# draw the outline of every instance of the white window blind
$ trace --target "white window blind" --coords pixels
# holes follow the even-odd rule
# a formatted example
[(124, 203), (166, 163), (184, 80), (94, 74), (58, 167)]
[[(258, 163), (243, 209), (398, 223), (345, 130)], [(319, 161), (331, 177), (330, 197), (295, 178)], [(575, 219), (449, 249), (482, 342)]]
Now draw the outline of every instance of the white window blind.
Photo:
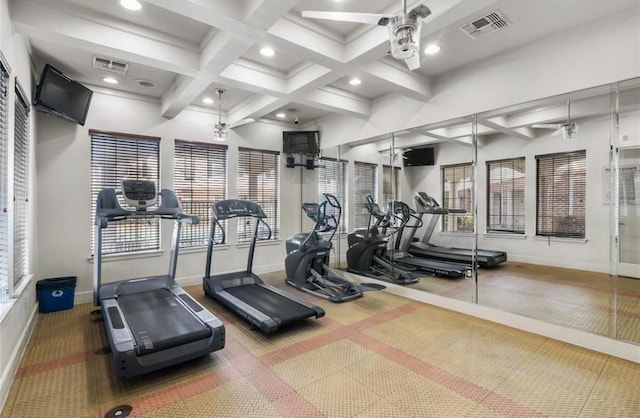
[[(7, 294), (9, 286), (8, 279), (9, 275), (8, 258), (8, 247), (9, 243), (8, 230), (8, 211), (7, 213), (8, 199), (7, 193), (8, 185), (8, 160), (7, 156), (8, 148), (8, 133), (7, 129), (8, 121), (8, 106), (7, 108), (9, 76), (4, 67), (0, 63), (0, 299)], [(2, 294), (3, 290), (6, 293)]]
[[(238, 198), (254, 201), (260, 205), (269, 218), (265, 220), (272, 230), (271, 240), (279, 239), (280, 219), (280, 203), (279, 152), (243, 148), (239, 148), (238, 185)], [(240, 220), (238, 224), (238, 242), (246, 242), (251, 241), (253, 234), (253, 223)]]
[[(339, 233), (346, 233), (348, 229), (347, 226), (347, 203), (346, 199), (347, 193), (347, 161), (342, 160), (340, 161), (328, 158), (324, 158), (319, 162), (318, 175), (318, 191), (320, 196), (324, 193), (332, 194), (337, 198), (342, 208), (342, 216), (340, 220)], [(332, 209), (327, 204), (327, 210)]]
[(505, 160), (487, 162), (488, 183), (487, 196), (487, 231), (492, 232), (506, 232), (524, 234), (525, 230), (525, 158), (518, 158)]
[(369, 223), (369, 214), (366, 208), (367, 196), (371, 194), (376, 202), (377, 200), (377, 165), (375, 164), (360, 162), (354, 162), (354, 191), (353, 195), (354, 221), (354, 229), (358, 229), (367, 228)]
[(389, 201), (394, 200), (400, 196), (400, 178), (401, 168), (395, 165), (392, 172), (392, 167), (388, 165), (383, 165), (383, 179), (382, 204), (386, 206)]
[(445, 209), (465, 209), (466, 213), (449, 214), (443, 215), (442, 226), (444, 231), (469, 232), (474, 232), (474, 219), (472, 211), (472, 202), (474, 183), (472, 164), (462, 164), (442, 167), (443, 189), (443, 202), (442, 207)]
[(585, 238), (586, 186), (586, 150), (572, 152), (536, 156), (537, 166), (537, 197), (536, 220), (536, 235), (559, 237), (580, 238)]
[(215, 201), (227, 199), (227, 146), (223, 145), (175, 140), (174, 187), (176, 194), (180, 200), (183, 211), (189, 214), (198, 216), (201, 221), (197, 224), (187, 224), (183, 227), (180, 244), (181, 248), (201, 247), (207, 246), (210, 228), (211, 207)]
[(27, 273), (28, 265), (28, 234), (27, 215), (28, 211), (29, 157), (29, 103), (23, 96), (16, 84), (15, 111), (14, 156), (14, 180), (13, 184), (14, 194), (14, 211), (13, 218), (14, 222), (13, 241), (13, 281), (15, 286)]
[[(155, 137), (150, 137), (118, 133), (90, 130), (91, 142), (91, 230), (94, 230), (95, 213), (97, 196), (100, 190), (109, 187), (121, 191), (121, 179), (138, 179), (155, 181), (157, 190), (160, 191), (159, 178), (159, 161), (160, 139)], [(157, 219), (141, 221), (133, 219), (112, 224), (103, 231), (102, 254), (125, 253), (160, 249), (159, 223)], [(95, 247), (92, 234), (92, 252)], [(120, 203), (124, 205), (122, 199)]]

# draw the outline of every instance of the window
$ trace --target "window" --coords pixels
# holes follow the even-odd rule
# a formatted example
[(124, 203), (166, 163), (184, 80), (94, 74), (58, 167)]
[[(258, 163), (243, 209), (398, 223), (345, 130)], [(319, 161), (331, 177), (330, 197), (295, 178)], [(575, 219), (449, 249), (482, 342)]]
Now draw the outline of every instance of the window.
[(536, 219), (536, 235), (559, 237), (580, 238), (585, 238), (586, 184), (586, 150), (574, 152), (536, 156), (537, 166), (537, 196)]
[[(272, 230), (271, 240), (279, 239), (280, 217), (279, 197), (280, 193), (279, 166), (279, 153), (274, 151), (268, 151), (245, 148), (239, 148), (238, 187), (238, 198), (254, 201), (260, 205), (269, 218), (265, 220)], [(252, 241), (254, 222), (238, 222), (238, 242), (245, 242)]]
[(524, 234), (525, 224), (525, 158), (513, 159), (487, 162), (488, 184), (487, 228), (488, 232), (507, 232)]
[(7, 212), (8, 200), (7, 196), (8, 182), (7, 178), (8, 162), (8, 140), (7, 136), (8, 114), (7, 102), (9, 78), (8, 74), (4, 67), (0, 64), (0, 209), (0, 300), (4, 295), (5, 297), (9, 287), (8, 279), (9, 275), (8, 250), (8, 216)]
[(377, 201), (377, 165), (369, 163), (355, 162), (354, 167), (355, 174), (354, 179), (353, 207), (355, 212), (354, 221), (354, 228), (368, 228), (370, 217), (365, 205), (368, 195), (372, 195), (375, 201)]
[(474, 182), (472, 164), (459, 164), (461, 165), (447, 166), (442, 168), (443, 180), (443, 203), (442, 207), (445, 209), (457, 209), (462, 213), (451, 213), (443, 215), (442, 226), (444, 231), (467, 232), (474, 233), (474, 219), (472, 211), (472, 202)]
[[(160, 142), (159, 138), (90, 130), (91, 142), (91, 218), (92, 232), (95, 228), (94, 224), (97, 194), (104, 188), (113, 188), (121, 190), (121, 179), (140, 179), (156, 181), (156, 188), (160, 190), (159, 179), (159, 156)], [(103, 231), (102, 254), (126, 253), (149, 250), (156, 250), (160, 248), (159, 219), (141, 221), (132, 219), (112, 224)], [(95, 247), (92, 233), (92, 252)]]
[(16, 83), (15, 112), (14, 155), (14, 177), (13, 186), (14, 208), (13, 221), (14, 219), (13, 244), (13, 284), (17, 284), (28, 272), (28, 227), (27, 223), (29, 174), (29, 116), (30, 106)]
[(342, 208), (342, 217), (340, 220), (339, 233), (345, 233), (348, 231), (347, 224), (347, 208), (346, 204), (347, 188), (347, 162), (343, 160), (339, 161), (324, 158), (319, 162), (318, 177), (319, 195), (326, 193), (336, 196)]
[(191, 142), (176, 140), (175, 145), (174, 176), (174, 188), (182, 207), (185, 212), (199, 217), (200, 223), (192, 225), (187, 223), (182, 230), (180, 248), (202, 247), (207, 246), (210, 229), (211, 206), (215, 201), (227, 199), (227, 146), (214, 144)]
[(383, 169), (383, 180), (382, 203), (386, 205), (389, 201), (398, 199), (400, 195), (400, 178), (401, 168), (397, 166), (393, 166), (393, 177), (392, 174), (392, 167), (384, 164)]

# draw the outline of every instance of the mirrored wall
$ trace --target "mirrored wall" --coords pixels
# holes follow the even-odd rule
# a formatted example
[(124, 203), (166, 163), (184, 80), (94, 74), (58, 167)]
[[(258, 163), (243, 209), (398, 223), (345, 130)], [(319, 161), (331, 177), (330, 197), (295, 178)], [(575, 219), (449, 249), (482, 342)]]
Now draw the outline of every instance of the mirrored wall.
[[(380, 213), (386, 213), (389, 225), (383, 236), (388, 242), (384, 256), (391, 265), (420, 279), (403, 285), (415, 289), (635, 343), (640, 343), (640, 162), (640, 80), (630, 80), (399, 132), (358, 145), (344, 146), (334, 151), (345, 164), (349, 194), (345, 234), (376, 224), (366, 208), (366, 195), (372, 195)], [(341, 267), (349, 268), (343, 255)], [(342, 245), (350, 245), (343, 236)]]

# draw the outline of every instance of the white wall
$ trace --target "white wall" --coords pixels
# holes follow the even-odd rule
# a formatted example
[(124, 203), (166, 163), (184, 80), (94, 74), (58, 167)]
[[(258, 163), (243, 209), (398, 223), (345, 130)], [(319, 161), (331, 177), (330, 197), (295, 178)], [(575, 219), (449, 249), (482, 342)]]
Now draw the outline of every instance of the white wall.
[(640, 76), (640, 18), (633, 16), (615, 22), (609, 21), (606, 26), (584, 28), (585, 32), (568, 38), (547, 39), (502, 56), (492, 58), (436, 80), (433, 84), (433, 96), (426, 104), (402, 97), (386, 97), (373, 104), (371, 116), (366, 120), (348, 116), (336, 116), (323, 119), (319, 124), (327, 146), (371, 138), (389, 133), (517, 104)]
[[(29, 262), (29, 273), (28, 278), (20, 283), (19, 287), (13, 289), (11, 302), (0, 307), (0, 409), (6, 398), (33, 325), (37, 307), (35, 298), (34, 279), (38, 274), (36, 267), (37, 252), (34, 244), (37, 225), (32, 223), (32, 227), (29, 232), (31, 245), (28, 252)], [(0, 0), (0, 50), (10, 68), (10, 80), (7, 100), (9, 105), (8, 132), (9, 150), (12, 150), (14, 116), (13, 105), (15, 98), (14, 92), (16, 80), (29, 99), (32, 93), (32, 81), (29, 58), (26, 43), (23, 37), (13, 33), (7, 0)], [(32, 163), (30, 173), (31, 181), (29, 194), (30, 198), (28, 220), (33, 221), (34, 217), (33, 213), (37, 202), (36, 191), (34, 187), (35, 169)], [(34, 147), (35, 124), (32, 117), (30, 155), (31, 161), (35, 160)], [(12, 207), (10, 203), (8, 212), (3, 216), (10, 216)], [(13, 175), (9, 174), (10, 185)], [(11, 198), (11, 188), (7, 188), (9, 193)], [(13, 163), (9, 159), (9, 168)]]

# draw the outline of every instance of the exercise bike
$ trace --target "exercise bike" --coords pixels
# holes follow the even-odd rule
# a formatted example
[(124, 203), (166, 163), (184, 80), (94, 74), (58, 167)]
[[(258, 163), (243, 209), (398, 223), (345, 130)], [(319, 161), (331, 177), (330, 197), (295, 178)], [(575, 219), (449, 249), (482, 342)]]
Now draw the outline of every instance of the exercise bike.
[[(314, 225), (310, 232), (297, 234), (289, 238), (286, 242), (287, 256), (285, 260), (286, 277), (286, 283), (298, 289), (336, 303), (343, 302), (361, 297), (364, 291), (375, 291), (385, 289), (385, 286), (374, 284), (357, 284), (344, 279), (329, 267), (330, 252), (332, 248), (332, 240), (338, 228), (342, 210), (341, 206), (336, 197), (330, 194), (322, 194), (321, 203), (302, 203), (302, 209), (307, 216), (314, 221)], [(321, 234), (330, 234), (328, 238), (322, 236)]]
[(365, 230), (355, 231), (348, 236), (349, 247), (347, 251), (347, 257), (348, 271), (374, 278), (388, 281), (395, 284), (411, 284), (419, 281), (419, 277), (410, 271), (416, 268), (405, 265), (399, 264), (388, 258), (387, 248), (389, 238), (405, 226), (409, 216), (400, 216), (393, 211), (382, 212), (370, 194), (365, 205), (369, 215), (369, 227)]

